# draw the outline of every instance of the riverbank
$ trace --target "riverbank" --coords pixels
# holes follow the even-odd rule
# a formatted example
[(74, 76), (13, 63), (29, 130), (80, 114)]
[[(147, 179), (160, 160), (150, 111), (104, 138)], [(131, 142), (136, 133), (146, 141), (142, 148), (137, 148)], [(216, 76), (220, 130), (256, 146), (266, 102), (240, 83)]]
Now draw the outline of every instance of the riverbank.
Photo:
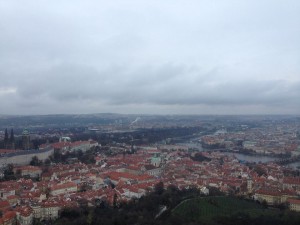
[[(226, 155), (236, 157), (239, 161), (243, 162), (256, 163), (262, 163), (273, 162), (278, 161), (283, 159), (287, 159), (291, 158), (287, 155), (267, 154), (258, 154), (252, 151), (240, 151), (242, 150), (234, 151), (230, 150), (221, 148), (219, 149), (212, 149), (204, 148), (202, 144), (200, 143), (196, 143), (191, 142), (187, 143), (180, 143), (180, 145), (195, 149), (195, 150), (203, 152), (211, 152), (216, 151), (221, 152)], [(292, 163), (287, 163), (286, 166), (296, 170), (300, 170), (300, 162), (290, 162)]]

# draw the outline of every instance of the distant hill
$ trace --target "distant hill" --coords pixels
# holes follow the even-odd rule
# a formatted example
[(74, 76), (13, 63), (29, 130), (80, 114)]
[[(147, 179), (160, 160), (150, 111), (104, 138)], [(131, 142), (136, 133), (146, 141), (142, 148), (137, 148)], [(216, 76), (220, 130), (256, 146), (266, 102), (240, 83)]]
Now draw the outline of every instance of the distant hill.
[(139, 121), (146, 122), (154, 122), (158, 123), (163, 122), (173, 122), (178, 123), (179, 121), (183, 123), (195, 121), (200, 119), (203, 120), (211, 120), (215, 118), (211, 116), (182, 115), (158, 115), (142, 114), (144, 115), (136, 114), (126, 114), (104, 113), (99, 113), (97, 114), (64, 114), (42, 115), (0, 115), (0, 127), (24, 127), (28, 126), (35, 127), (33, 126), (48, 127), (62, 127), (87, 126), (91, 124), (105, 125), (110, 124), (118, 124), (129, 125), (135, 122)]
[(107, 124), (114, 123), (116, 119), (123, 119), (124, 121), (129, 123), (130, 121), (135, 119), (134, 115), (131, 117), (126, 115), (105, 113), (103, 114), (78, 114), (70, 115), (66, 114), (48, 115), (40, 115), (18, 116), (20, 115), (14, 116), (0, 116), (0, 127), (15, 127), (38, 126), (49, 126), (47, 127), (56, 126), (76, 126), (92, 124)]

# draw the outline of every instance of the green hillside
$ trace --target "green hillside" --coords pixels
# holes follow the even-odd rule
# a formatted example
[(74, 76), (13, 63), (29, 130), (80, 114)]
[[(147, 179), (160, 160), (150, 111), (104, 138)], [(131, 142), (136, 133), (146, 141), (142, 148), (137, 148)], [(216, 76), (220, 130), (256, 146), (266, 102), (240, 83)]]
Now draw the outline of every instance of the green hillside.
[(189, 221), (202, 222), (209, 224), (232, 224), (231, 221), (239, 222), (239, 224), (256, 224), (255, 220), (261, 224), (271, 224), (273, 221), (273, 224), (289, 224), (297, 221), (297, 223), (300, 222), (300, 214), (295, 213), (287, 211), (281, 211), (277, 209), (266, 209), (261, 205), (257, 203), (236, 198), (228, 197), (203, 197), (188, 200), (183, 202), (179, 205), (173, 210), (172, 214), (179, 217), (184, 218), (185, 221)]

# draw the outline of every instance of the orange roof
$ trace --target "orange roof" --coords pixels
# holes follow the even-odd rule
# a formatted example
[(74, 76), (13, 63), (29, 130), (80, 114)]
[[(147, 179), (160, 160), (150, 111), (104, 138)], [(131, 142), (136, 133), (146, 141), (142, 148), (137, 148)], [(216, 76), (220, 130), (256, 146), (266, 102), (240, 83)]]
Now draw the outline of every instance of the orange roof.
[(51, 144), (53, 148), (60, 149), (60, 148), (69, 147), (70, 145), (70, 143), (66, 142), (59, 142)]
[(51, 188), (52, 192), (54, 190), (64, 189), (73, 187), (77, 187), (76, 183), (72, 182), (66, 182), (68, 183), (59, 184), (52, 186)]
[(23, 166), (15, 168), (17, 169), (31, 171), (41, 171), (41, 168), (36, 166)]
[(257, 190), (256, 193), (259, 194), (267, 195), (274, 196), (280, 196), (281, 194), (279, 190), (267, 190), (259, 189), (261, 190)]
[(260, 194), (274, 196), (278, 196), (287, 195), (292, 196), (296, 195), (295, 191), (291, 190), (283, 190), (273, 189), (269, 190), (265, 189), (261, 189), (256, 192), (258, 194)]
[(89, 144), (90, 144), (90, 141), (77, 141), (69, 144), (71, 145), (69, 146), (74, 147), (82, 145)]
[(9, 195), (11, 196), (7, 196), (7, 200), (18, 199), (19, 197), (15, 195)]
[(6, 200), (2, 201), (0, 201), (0, 209), (7, 208), (11, 207), (10, 206), (9, 202)]
[(0, 149), (0, 154), (11, 153), (18, 152), (18, 150), (6, 149)]
[(43, 208), (54, 207), (58, 207), (60, 204), (56, 202), (46, 201), (47, 202), (43, 202), (42, 205)]
[(117, 172), (114, 171), (106, 173), (107, 176), (111, 178), (109, 179), (116, 180), (120, 180), (122, 178), (134, 180), (146, 180), (151, 179), (154, 177), (147, 175), (137, 175), (129, 173), (121, 172)]
[(21, 207), (17, 207), (16, 210), (17, 211), (24, 217), (26, 217), (30, 216), (31, 213), (32, 215), (32, 208), (28, 206), (19, 206)]
[(283, 179), (283, 183), (288, 184), (300, 185), (300, 178), (292, 177), (287, 177)]
[(295, 204), (300, 205), (300, 199), (288, 199), (288, 203), (293, 204)]
[(16, 212), (12, 211), (6, 211), (3, 215), (1, 219), (0, 217), (0, 224), (7, 224), (4, 222), (6, 222), (14, 218), (15, 216), (16, 218)]

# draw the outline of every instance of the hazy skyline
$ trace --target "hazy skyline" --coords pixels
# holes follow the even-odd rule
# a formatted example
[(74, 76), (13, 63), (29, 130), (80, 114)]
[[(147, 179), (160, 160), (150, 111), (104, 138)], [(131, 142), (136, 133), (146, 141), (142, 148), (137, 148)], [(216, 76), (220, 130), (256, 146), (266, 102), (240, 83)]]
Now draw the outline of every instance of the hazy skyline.
[(258, 0), (227, 0), (149, 1), (139, 0), (97, 1), (57, 0), (45, 1), (29, 0), (25, 2), (0, 0), (0, 114), (44, 114), (67, 113), (100, 113), (104, 112), (121, 113), (180, 114), (300, 114), (300, 1)]

